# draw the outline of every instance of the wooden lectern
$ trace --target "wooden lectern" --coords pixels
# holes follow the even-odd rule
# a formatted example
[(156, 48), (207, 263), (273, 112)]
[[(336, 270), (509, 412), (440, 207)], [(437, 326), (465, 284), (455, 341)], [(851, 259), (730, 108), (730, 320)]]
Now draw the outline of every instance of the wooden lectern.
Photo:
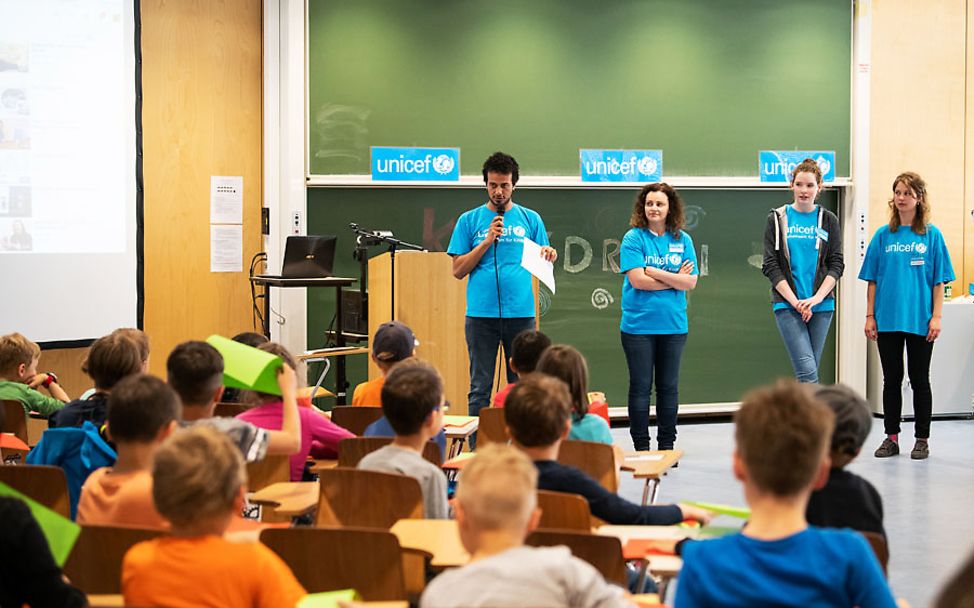
[[(467, 393), (469, 389), (469, 363), (465, 338), (465, 296), (467, 279), (457, 280), (452, 275), (452, 258), (444, 252), (397, 251), (395, 258), (394, 286), (392, 280), (392, 258), (388, 252), (368, 260), (368, 305), (369, 335), (373, 336), (380, 325), (394, 317), (412, 328), (421, 345), (417, 349), (417, 356), (433, 364), (443, 377), (446, 398), (451, 404), (450, 415), (465, 415), (467, 411)], [(370, 359), (369, 368), (369, 379), (377, 378), (381, 373)], [(393, 315), (392, 306), (393, 294), (395, 310)]]

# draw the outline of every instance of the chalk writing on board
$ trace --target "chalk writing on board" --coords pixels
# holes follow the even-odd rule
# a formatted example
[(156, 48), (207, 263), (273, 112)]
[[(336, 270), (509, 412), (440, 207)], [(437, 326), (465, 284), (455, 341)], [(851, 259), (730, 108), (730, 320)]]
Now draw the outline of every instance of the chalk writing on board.
[(331, 164), (342, 165), (351, 162), (367, 161), (369, 157), (368, 132), (368, 120), (372, 110), (364, 107), (339, 104), (325, 103), (318, 107), (313, 115), (311, 127), (315, 144), (313, 155), (316, 159), (326, 160)]
[[(591, 263), (593, 252), (591, 245), (586, 239), (576, 236), (567, 236), (565, 240), (564, 258), (564, 271), (571, 273), (579, 273), (586, 269)], [(573, 248), (581, 248), (581, 259), (577, 259)]]
[(763, 244), (751, 241), (751, 248), (752, 254), (747, 259), (748, 264), (756, 268), (761, 269), (763, 265)]
[(709, 244), (701, 244), (700, 257), (698, 261), (698, 270), (699, 276), (709, 276)]
[(603, 288), (597, 288), (592, 292), (591, 299), (592, 306), (597, 309), (601, 310), (606, 308), (615, 302), (614, 298), (609, 291)]
[(605, 272), (620, 273), (619, 259), (620, 251), (620, 241), (617, 239), (603, 239), (603, 251), (602, 270)]
[(706, 214), (705, 210), (701, 207), (696, 205), (687, 205), (685, 208), (685, 230), (692, 231), (695, 229)]
[(539, 316), (545, 316), (551, 307), (552, 302), (550, 290), (543, 284), (539, 282), (538, 297)]

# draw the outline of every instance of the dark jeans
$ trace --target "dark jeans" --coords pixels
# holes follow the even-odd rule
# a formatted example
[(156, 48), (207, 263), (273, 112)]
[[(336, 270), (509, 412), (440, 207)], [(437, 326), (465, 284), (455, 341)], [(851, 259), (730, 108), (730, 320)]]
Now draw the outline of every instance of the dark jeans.
[(656, 386), (656, 407), (659, 449), (673, 449), (677, 434), (676, 427), (679, 398), (678, 393), (679, 370), (682, 353), (687, 340), (687, 334), (629, 334), (621, 331), (622, 345), (626, 356), (629, 374), (628, 411), (630, 422), (630, 433), (636, 450), (650, 450), (649, 421), (649, 407), (654, 378)]
[[(481, 408), (489, 406), (494, 376), (498, 345), (503, 347), (505, 368), (509, 384), (518, 378), (509, 368), (508, 362), (513, 338), (524, 329), (532, 329), (536, 326), (534, 317), (498, 319), (467, 316), (465, 320), (465, 331), (470, 367), (470, 389), (468, 395), (468, 415), (477, 417)], [(476, 444), (475, 435), (470, 437), (470, 448), (474, 448)]]
[(904, 374), (903, 351), (905, 343), (907, 358), (907, 369), (910, 383), (913, 393), (913, 403), (915, 418), (915, 437), (919, 439), (929, 439), (932, 408), (932, 396), (929, 378), (929, 372), (933, 346), (933, 342), (927, 342), (926, 336), (903, 332), (878, 332), (877, 342), (883, 373), (883, 401), (885, 434), (890, 435), (899, 433), (902, 410), (902, 383)]

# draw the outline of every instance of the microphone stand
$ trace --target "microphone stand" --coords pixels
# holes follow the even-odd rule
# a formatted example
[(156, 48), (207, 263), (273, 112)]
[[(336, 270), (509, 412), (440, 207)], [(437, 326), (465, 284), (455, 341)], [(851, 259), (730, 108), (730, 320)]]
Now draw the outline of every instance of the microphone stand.
[(361, 273), (362, 289), (364, 289), (367, 269), (367, 256), (364, 249), (373, 245), (387, 245), (391, 263), (390, 276), (391, 283), (390, 296), (390, 319), (395, 321), (395, 257), (397, 250), (404, 250), (427, 251), (424, 247), (398, 239), (392, 236), (391, 232), (369, 231), (352, 222), (349, 227), (354, 233), (358, 235), (356, 252), (362, 268)]

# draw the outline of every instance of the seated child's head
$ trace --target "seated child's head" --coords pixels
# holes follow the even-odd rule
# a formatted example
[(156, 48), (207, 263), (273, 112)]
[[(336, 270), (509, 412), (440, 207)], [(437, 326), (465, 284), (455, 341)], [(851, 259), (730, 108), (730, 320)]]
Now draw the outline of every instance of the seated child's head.
[(140, 355), (142, 362), (142, 373), (148, 372), (150, 352), (150, 345), (148, 335), (144, 332), (135, 328), (120, 328), (111, 333), (116, 334), (120, 334), (128, 337), (135, 342), (139, 349)]
[(456, 494), (456, 514), (462, 542), (469, 553), (475, 553), (479, 547), (481, 535), (486, 532), (499, 532), (508, 534), (515, 545), (520, 545), (531, 530), (536, 527), (541, 514), (537, 506), (537, 493), (538, 471), (526, 454), (511, 446), (502, 444), (490, 444), (477, 450), (477, 455), (463, 469)]
[(735, 435), (736, 445), (734, 465), (735, 475), (747, 485), (761, 493), (789, 499), (811, 489), (813, 485), (828, 472), (828, 449), (834, 418), (832, 411), (812, 395), (812, 389), (791, 379), (784, 380), (753, 390), (745, 395), (740, 408), (735, 416)]
[(146, 374), (136, 374), (123, 379), (116, 384), (109, 397), (107, 422), (109, 435), (115, 443), (121, 446), (134, 443), (145, 444), (159, 442), (167, 437), (175, 428), (180, 416), (181, 405), (175, 391), (159, 378)]
[(169, 384), (179, 396), (183, 406), (206, 406), (218, 402), (223, 391), (223, 381), (224, 361), (219, 352), (210, 344), (200, 341), (188, 341), (176, 346), (167, 358), (167, 376)]
[(404, 324), (398, 321), (392, 321), (381, 324), (372, 338), (372, 358), (380, 369), (385, 373), (396, 364), (413, 356), (418, 343), (412, 330)]
[(391, 370), (386, 378), (381, 390), (382, 410), (390, 425), (398, 436), (411, 436), (421, 432), (430, 437), (434, 436), (442, 428), (443, 414), (443, 381), (437, 370), (431, 364), (415, 359), (404, 362)]
[(37, 374), (37, 367), (41, 352), (38, 345), (19, 333), (12, 333), (0, 337), (0, 379), (16, 382), (26, 383)]
[[(303, 371), (301, 366), (302, 362), (298, 359), (282, 345), (277, 342), (266, 341), (256, 346), (257, 349), (277, 356), (281, 358), (283, 362), (294, 370), (297, 375)], [(280, 402), (282, 399), (281, 395), (251, 391), (245, 391), (244, 401), (249, 401), (253, 400), (264, 403)]]
[(206, 533), (222, 533), (229, 524), (232, 515), (242, 507), (246, 478), (246, 471), (239, 451), (223, 433), (205, 425), (196, 425), (176, 432), (160, 446), (155, 455), (153, 467), (153, 498), (157, 511), (172, 524), (173, 528), (194, 531), (199, 535)]
[(529, 448), (550, 446), (564, 438), (569, 431), (572, 412), (572, 403), (567, 386), (564, 381), (536, 372), (519, 379), (505, 400), (505, 421), (512, 438), (518, 445)]
[(588, 370), (587, 363), (583, 355), (576, 349), (570, 345), (556, 344), (545, 350), (537, 364), (536, 371), (562, 380), (568, 387), (572, 402), (574, 420), (581, 420), (588, 412)]
[(117, 330), (98, 339), (92, 344), (82, 365), (82, 371), (91, 377), (97, 390), (104, 391), (111, 391), (116, 384), (123, 378), (144, 372), (143, 350), (139, 343), (130, 333)]
[(542, 354), (551, 344), (550, 338), (540, 331), (529, 329), (517, 334), (512, 342), (510, 363), (514, 371), (520, 376), (525, 375), (534, 371)]
[(842, 384), (837, 384), (830, 386), (821, 386), (815, 392), (815, 397), (825, 403), (834, 412), (835, 424), (832, 433), (830, 452), (832, 468), (842, 468), (851, 462), (859, 453), (870, 431), (872, 424), (872, 416), (867, 402), (852, 389)]
[(267, 337), (262, 334), (254, 332), (242, 332), (232, 337), (232, 340), (255, 348), (269, 341)]

